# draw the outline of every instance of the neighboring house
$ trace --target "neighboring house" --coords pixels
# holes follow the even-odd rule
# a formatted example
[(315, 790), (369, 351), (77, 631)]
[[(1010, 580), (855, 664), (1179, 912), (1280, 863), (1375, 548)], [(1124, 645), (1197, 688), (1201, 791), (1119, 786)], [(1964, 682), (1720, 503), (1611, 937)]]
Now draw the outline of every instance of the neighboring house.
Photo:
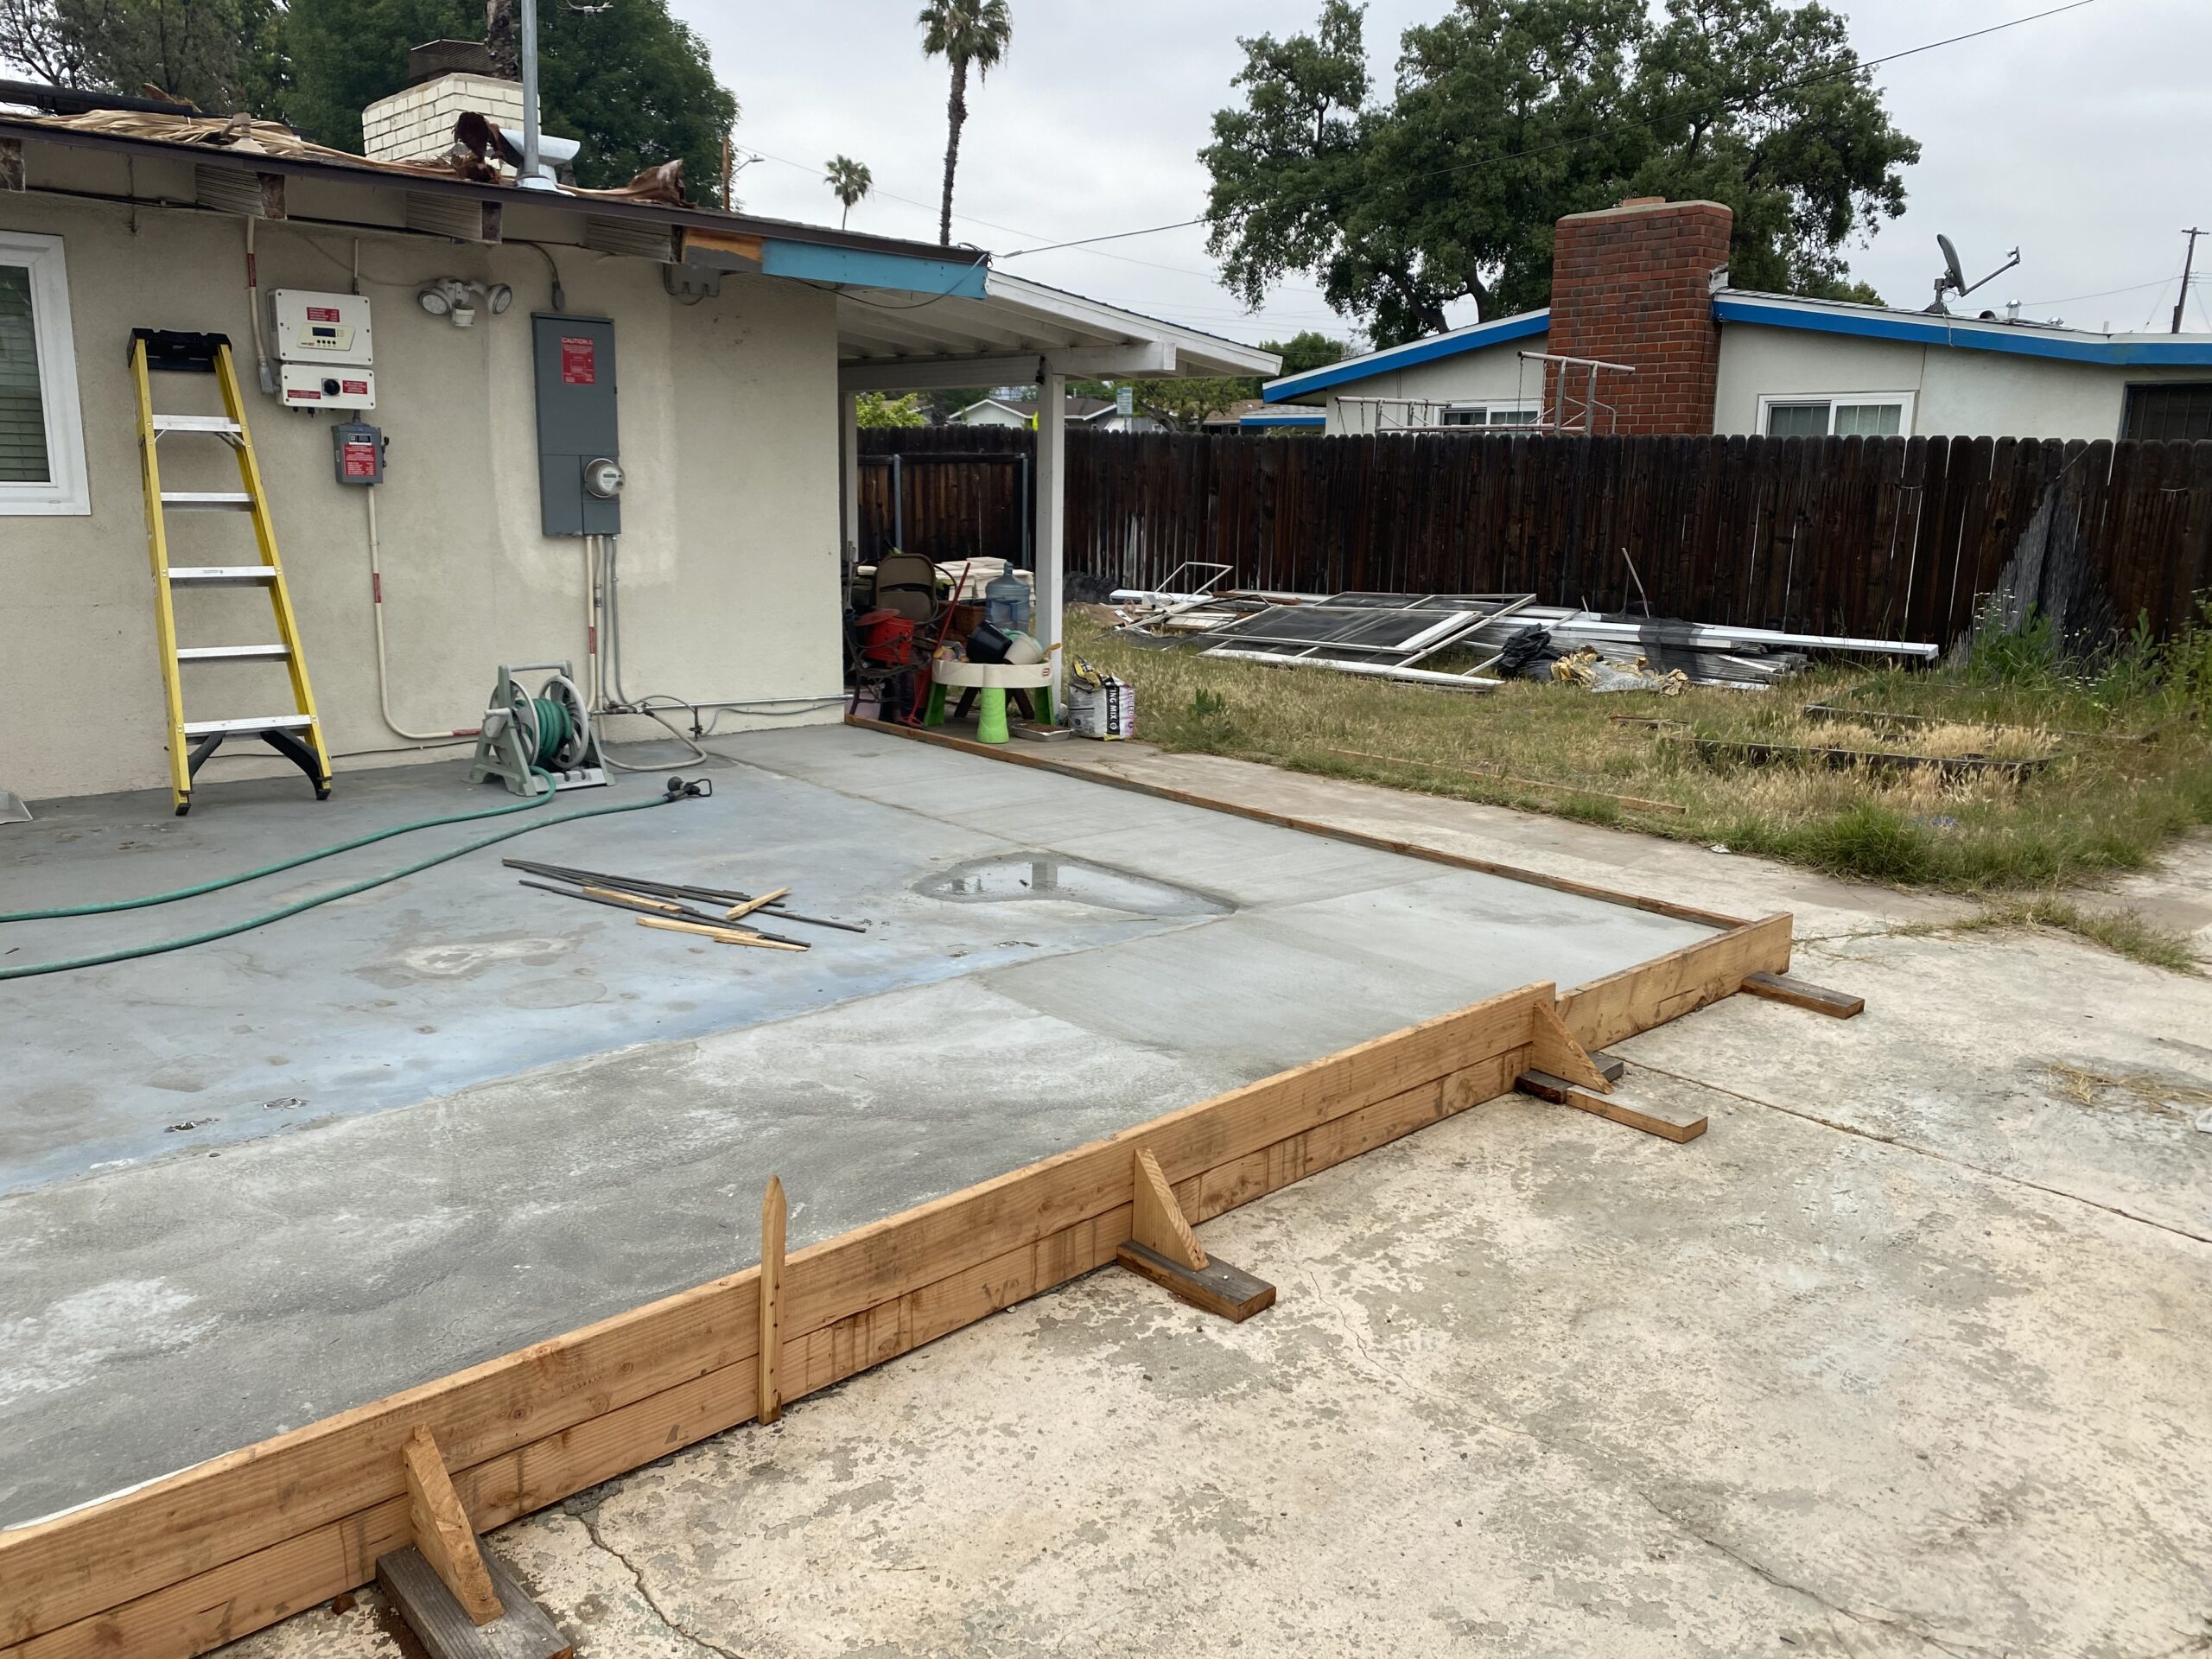
[[(272, 124), (108, 109), (86, 118), (0, 107), (0, 785), (32, 798), (163, 785), (168, 728), (140, 476), (137, 403), (126, 356), (133, 328), (222, 333), (231, 340), (323, 731), (344, 780), (359, 767), (428, 760), (461, 770), (492, 691), (499, 664), (565, 660), (588, 687), (617, 571), (623, 694), (696, 702), (725, 729), (841, 715), (843, 567), (858, 522), (856, 398), (861, 391), (1039, 383), (1057, 400), (1065, 378), (1272, 374), (1277, 357), (996, 271), (976, 252), (702, 209), (634, 192), (571, 193), (464, 177), (436, 158), (340, 156)], [(281, 662), (183, 660), (188, 719), (269, 719), (292, 708)], [(180, 601), (181, 647), (240, 647), (274, 637), (257, 587)], [(297, 362), (290, 403), (258, 391), (257, 339), (278, 381), (277, 290), (298, 322), (342, 313), (323, 345), (372, 353), (372, 365)], [(168, 517), (173, 564), (232, 568), (257, 559), (245, 514), (200, 511)], [(237, 492), (231, 453), (206, 423), (160, 438), (165, 489)], [(336, 419), (374, 422), (390, 441), (385, 474), (373, 490), (340, 481)], [(1035, 504), (1039, 628), (1057, 639), (1060, 496), (1040, 489)], [(262, 743), (236, 739), (213, 757), (204, 780), (287, 772)], [(156, 376), (157, 410), (215, 415), (210, 376)], [(540, 412), (582, 387), (607, 391), (585, 434)], [(600, 456), (620, 461), (619, 499), (584, 501)], [(611, 737), (639, 738), (658, 728), (618, 714)], [(382, 617), (390, 714), (382, 713), (376, 617)], [(1037, 441), (1049, 459), (1064, 429), (1049, 419)], [(372, 594), (372, 525), (383, 568)]]
[[(1332, 434), (1472, 427), (1656, 434), (2010, 436), (2063, 439), (2212, 438), (2212, 334), (2113, 334), (1992, 315), (1952, 315), (1741, 291), (1726, 283), (1731, 213), (1718, 203), (1640, 200), (1558, 222), (1551, 308), (1460, 328), (1268, 383), (1270, 404), (1316, 408)], [(1540, 353), (1618, 366), (1545, 363)]]
[(1326, 418), (1321, 410), (1271, 405), (1263, 398), (1242, 399), (1207, 417), (1201, 424), (1202, 430), (1217, 434), (1278, 430), (1322, 430)]
[[(1071, 395), (1064, 399), (1065, 419), (1070, 426), (1091, 430), (1126, 432), (1155, 432), (1162, 429), (1159, 423), (1142, 413), (1122, 415), (1115, 400)], [(947, 423), (1027, 429), (1033, 426), (1037, 411), (1036, 400), (1001, 397), (995, 394), (955, 412)]]

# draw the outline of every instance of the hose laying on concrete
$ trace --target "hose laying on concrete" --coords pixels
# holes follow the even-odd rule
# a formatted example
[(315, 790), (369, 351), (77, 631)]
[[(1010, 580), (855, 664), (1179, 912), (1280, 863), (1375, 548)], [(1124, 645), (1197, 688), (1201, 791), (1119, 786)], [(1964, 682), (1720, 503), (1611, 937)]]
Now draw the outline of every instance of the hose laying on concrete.
[[(660, 806), (707, 791), (704, 786), (672, 778), (664, 793), (644, 799), (604, 806), (514, 826), (382, 874), (316, 894), (258, 916), (175, 938), (93, 955), (14, 967), (0, 966), (0, 982), (106, 965), (167, 953), (238, 935), (404, 878), (481, 849), (546, 827)], [(232, 886), (391, 836), (437, 824), (468, 821), (540, 804), (552, 797), (550, 776), (546, 796), (495, 811), (409, 823), (350, 842), (190, 889), (110, 905), (0, 916), (0, 922), (86, 914), (161, 903)]]

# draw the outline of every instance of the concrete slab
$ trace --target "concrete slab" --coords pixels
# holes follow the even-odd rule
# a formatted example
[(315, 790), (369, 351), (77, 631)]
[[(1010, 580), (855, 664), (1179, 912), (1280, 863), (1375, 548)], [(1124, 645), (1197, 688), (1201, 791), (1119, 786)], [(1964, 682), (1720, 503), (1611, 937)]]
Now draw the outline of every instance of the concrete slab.
[[(2139, 1656), (2202, 1652), (2210, 1644), (2212, 1233), (2199, 1219), (2212, 1154), (2183, 1091), (2212, 1091), (2212, 984), (2143, 969), (2065, 936), (1882, 936), (1945, 903), (1608, 831), (1244, 768), (1217, 779), (1253, 801), (1497, 857), (1554, 857), (1561, 874), (1593, 874), (1618, 855), (1686, 902), (1762, 908), (1801, 893), (1834, 934), (1799, 950), (1799, 973), (1866, 995), (1868, 1012), (1845, 1023), (1739, 996), (1626, 1043), (1625, 1089), (1705, 1111), (1711, 1132), (1680, 1147), (1574, 1111), (1508, 1096), (1202, 1226), (1205, 1247), (1280, 1285), (1274, 1308), (1232, 1327), (1109, 1268), (792, 1407), (773, 1428), (741, 1427), (493, 1535), (588, 1659), (1069, 1654), (1479, 1656)], [(318, 1609), (238, 1646), (231, 1659), (388, 1659), (373, 1597), (340, 1615)], [(2202, 872), (2212, 840), (2198, 840), (2166, 868)], [(2056, 1064), (2135, 1083), (2116, 1087), (2054, 1074)]]
[[(486, 850), (341, 906), (191, 953), (10, 986), (11, 1019), (50, 1035), (18, 1065), (3, 1144), (15, 1189), (0, 1208), (0, 1521), (19, 1520), (183, 1465), (745, 1265), (755, 1257), (759, 1191), (774, 1172), (791, 1192), (793, 1245), (827, 1236), (1253, 1078), (1518, 984), (1593, 978), (1704, 937), (1704, 927), (853, 730), (817, 728), (734, 743), (715, 798), (523, 836), (522, 855), (756, 889), (788, 883), (808, 908), (871, 919), (866, 938), (828, 932), (804, 958), (736, 951), (639, 930), (619, 915), (518, 887)], [(157, 798), (79, 806), (42, 821), (43, 842), (0, 841), (14, 895), (144, 892), (251, 862), (348, 821), (274, 795), (218, 790), (181, 822)], [(392, 822), (479, 799), (442, 779), (385, 773), (346, 790), (352, 822)], [(1073, 872), (1052, 894), (1015, 886), (1003, 901), (946, 893), (944, 880), (994, 857)], [(178, 930), (166, 914), (139, 912), (97, 923), (19, 925), (25, 952)], [(1104, 874), (1087, 887), (1054, 845), (1067, 830)], [(238, 892), (174, 908), (240, 914), (268, 897)], [(403, 842), (348, 856), (346, 875), (399, 861)], [(1179, 853), (1208, 849), (1203, 889)]]

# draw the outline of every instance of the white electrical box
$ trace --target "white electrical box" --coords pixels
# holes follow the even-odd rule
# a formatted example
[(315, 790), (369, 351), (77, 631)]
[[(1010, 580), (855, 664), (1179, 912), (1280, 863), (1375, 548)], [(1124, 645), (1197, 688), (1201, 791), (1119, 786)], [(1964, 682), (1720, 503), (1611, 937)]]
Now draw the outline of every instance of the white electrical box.
[(371, 410), (375, 408), (375, 372), (370, 368), (309, 362), (283, 362), (279, 366), (280, 400), (289, 408)]
[(373, 363), (369, 299), (360, 296), (287, 289), (272, 290), (277, 357), (285, 364), (336, 365), (365, 367)]

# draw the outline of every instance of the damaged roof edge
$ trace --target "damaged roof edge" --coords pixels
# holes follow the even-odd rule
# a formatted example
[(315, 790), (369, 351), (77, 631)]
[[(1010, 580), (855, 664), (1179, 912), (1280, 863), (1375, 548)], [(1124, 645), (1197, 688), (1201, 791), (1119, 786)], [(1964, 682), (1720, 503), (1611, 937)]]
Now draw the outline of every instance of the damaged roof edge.
[[(660, 226), (690, 226), (805, 247), (830, 254), (842, 251), (899, 260), (919, 260), (946, 270), (969, 266), (980, 272), (990, 257), (989, 253), (695, 207), (679, 207), (536, 191), (383, 167), (363, 158), (358, 166), (290, 156), (230, 152), (211, 144), (181, 144), (75, 130), (0, 113), (0, 137), (67, 148), (181, 160), (245, 172), (309, 177), (372, 188), (397, 188), (485, 202), (515, 204)], [(940, 287), (925, 274), (918, 282), (870, 283), (868, 286)], [(853, 277), (816, 277), (830, 281), (857, 281)]]

